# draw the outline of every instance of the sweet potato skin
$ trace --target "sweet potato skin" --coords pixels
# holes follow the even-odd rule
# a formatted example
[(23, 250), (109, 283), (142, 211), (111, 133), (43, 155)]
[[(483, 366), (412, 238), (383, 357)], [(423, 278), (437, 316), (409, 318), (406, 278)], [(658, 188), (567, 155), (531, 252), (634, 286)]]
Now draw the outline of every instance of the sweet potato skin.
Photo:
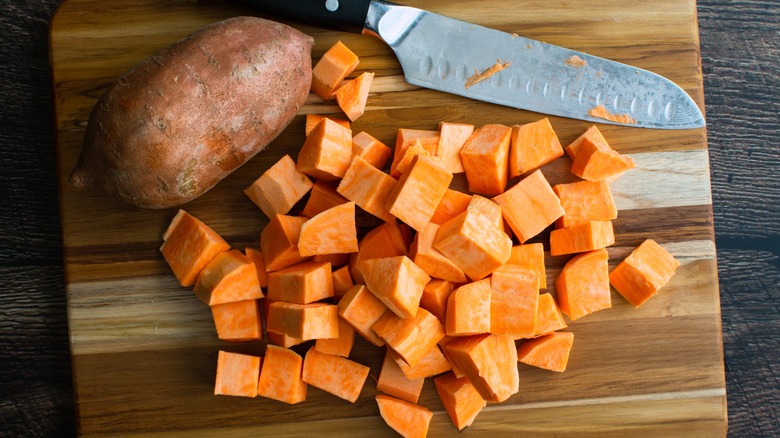
[(135, 206), (146, 208), (165, 208), (183, 204), (199, 196), (266, 147), (292, 120), (305, 101), (311, 84), (311, 56), (312, 38), (286, 25), (255, 17), (236, 17), (209, 25), (144, 60), (116, 80), (99, 99), (92, 111), (86, 131), (82, 153), (69, 181), (77, 187), (92, 187), (101, 189)]

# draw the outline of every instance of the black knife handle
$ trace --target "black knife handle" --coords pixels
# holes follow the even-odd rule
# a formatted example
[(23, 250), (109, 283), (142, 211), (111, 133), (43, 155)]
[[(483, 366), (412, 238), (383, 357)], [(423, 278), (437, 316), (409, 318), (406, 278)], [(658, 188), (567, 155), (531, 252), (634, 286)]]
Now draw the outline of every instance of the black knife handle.
[(231, 0), (235, 3), (252, 8), (276, 17), (285, 18), (307, 24), (355, 33), (362, 33), (371, 0)]

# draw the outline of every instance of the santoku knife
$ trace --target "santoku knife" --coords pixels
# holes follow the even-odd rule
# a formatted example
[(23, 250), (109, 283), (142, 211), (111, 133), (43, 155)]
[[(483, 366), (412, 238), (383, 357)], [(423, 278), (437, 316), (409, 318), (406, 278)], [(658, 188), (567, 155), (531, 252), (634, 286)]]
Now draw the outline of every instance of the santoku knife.
[(595, 122), (664, 129), (688, 129), (705, 127), (705, 121), (702, 112), (688, 94), (673, 82), (655, 73), (628, 65), (458, 20), (419, 9), (375, 0), (236, 0), (236, 2), (276, 16), (350, 32), (373, 34), (385, 41), (392, 49), (400, 61), (406, 81), (411, 84), (493, 103), (541, 113)]

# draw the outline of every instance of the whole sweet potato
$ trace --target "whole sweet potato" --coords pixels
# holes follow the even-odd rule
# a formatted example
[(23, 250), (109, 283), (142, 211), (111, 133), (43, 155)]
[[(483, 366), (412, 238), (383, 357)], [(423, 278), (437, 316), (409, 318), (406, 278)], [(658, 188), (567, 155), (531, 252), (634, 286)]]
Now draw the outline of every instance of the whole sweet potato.
[(311, 56), (312, 38), (284, 24), (253, 17), (236, 17), (207, 26), (139, 63), (110, 86), (93, 108), (86, 131), (83, 149), (69, 180), (76, 186), (100, 188), (136, 206), (147, 208), (165, 208), (182, 204), (201, 195), (264, 148), (289, 124), (305, 101), (311, 86)]

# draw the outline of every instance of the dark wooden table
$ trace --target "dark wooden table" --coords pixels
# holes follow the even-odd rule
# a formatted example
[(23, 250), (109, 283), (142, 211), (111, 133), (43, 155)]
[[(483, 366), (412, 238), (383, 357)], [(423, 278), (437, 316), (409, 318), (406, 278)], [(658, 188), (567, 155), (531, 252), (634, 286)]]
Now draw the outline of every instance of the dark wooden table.
[[(780, 353), (778, 309), (780, 305), (780, 151), (777, 139), (780, 129), (780, 9), (776, 0), (699, 0), (698, 9), (704, 77), (724, 338), (730, 436), (780, 436)], [(74, 411), (58, 209), (52, 105), (47, 46), (47, 27), (58, 0), (0, 0), (0, 191), (0, 355), (0, 436), (67, 436), (75, 434)]]

